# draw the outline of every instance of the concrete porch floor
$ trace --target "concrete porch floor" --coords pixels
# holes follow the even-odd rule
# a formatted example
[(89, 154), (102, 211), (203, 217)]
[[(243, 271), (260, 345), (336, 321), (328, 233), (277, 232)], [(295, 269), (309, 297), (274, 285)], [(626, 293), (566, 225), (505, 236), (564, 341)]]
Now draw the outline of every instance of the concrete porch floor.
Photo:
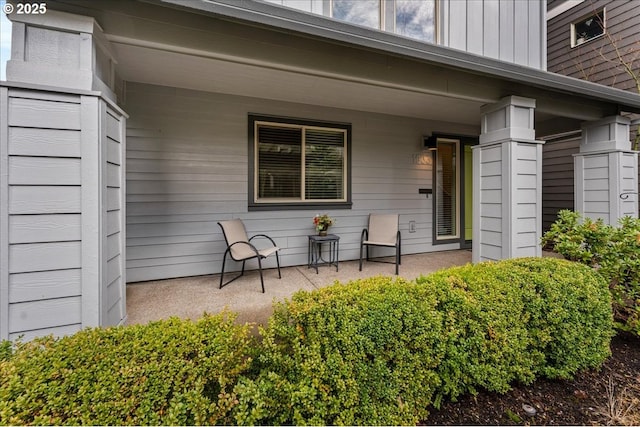
[[(265, 294), (261, 292), (259, 275), (257, 270), (246, 271), (244, 276), (218, 290), (220, 274), (127, 284), (127, 324), (141, 324), (174, 316), (196, 320), (205, 312), (213, 314), (222, 311), (225, 307), (238, 314), (237, 322), (265, 324), (272, 312), (273, 302), (289, 298), (298, 290), (312, 291), (339, 281), (345, 283), (351, 280), (379, 275), (393, 276), (395, 267), (392, 263), (364, 262), (363, 271), (358, 271), (358, 260), (340, 262), (338, 273), (334, 266), (321, 266), (318, 273), (307, 265), (281, 268), (282, 279), (278, 279), (276, 269), (264, 270)], [(471, 250), (457, 250), (421, 254), (403, 255), (399, 272), (399, 276), (410, 280), (447, 267), (466, 264), (471, 261)], [(392, 256), (384, 260), (393, 260)], [(232, 272), (229, 277), (237, 273)]]

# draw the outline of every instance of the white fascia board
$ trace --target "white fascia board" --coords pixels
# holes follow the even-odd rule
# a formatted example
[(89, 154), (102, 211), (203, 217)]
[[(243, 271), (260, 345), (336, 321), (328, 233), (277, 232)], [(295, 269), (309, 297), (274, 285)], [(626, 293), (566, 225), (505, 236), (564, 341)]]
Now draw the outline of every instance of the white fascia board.
[(586, 0), (568, 0), (556, 7), (548, 11), (546, 19), (548, 21), (579, 5)]

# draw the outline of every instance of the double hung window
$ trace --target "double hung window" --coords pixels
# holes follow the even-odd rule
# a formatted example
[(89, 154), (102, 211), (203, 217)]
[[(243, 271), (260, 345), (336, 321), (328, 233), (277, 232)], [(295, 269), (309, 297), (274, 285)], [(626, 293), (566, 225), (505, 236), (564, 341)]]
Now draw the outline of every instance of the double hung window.
[(253, 168), (250, 172), (250, 208), (289, 208), (319, 206), (341, 207), (349, 205), (349, 187), (348, 172), (350, 125), (324, 123), (287, 119), (254, 116), (250, 116), (250, 150)]

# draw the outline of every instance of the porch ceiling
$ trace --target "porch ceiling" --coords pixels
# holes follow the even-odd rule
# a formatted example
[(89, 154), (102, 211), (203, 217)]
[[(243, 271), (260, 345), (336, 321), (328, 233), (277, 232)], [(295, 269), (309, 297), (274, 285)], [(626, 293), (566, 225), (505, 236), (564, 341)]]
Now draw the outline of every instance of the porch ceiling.
[(233, 59), (213, 58), (197, 54), (174, 52), (159, 48), (134, 45), (119, 41), (117, 37), (109, 37), (118, 59), (118, 71), (123, 80), (203, 91), (261, 98), (331, 107), (419, 118), (437, 121), (453, 122), (479, 126), (480, 108), (485, 102), (480, 100), (455, 98), (427, 93), (420, 89), (381, 82), (367, 81), (341, 76), (322, 76), (307, 70), (285, 70), (265, 64), (246, 64)]

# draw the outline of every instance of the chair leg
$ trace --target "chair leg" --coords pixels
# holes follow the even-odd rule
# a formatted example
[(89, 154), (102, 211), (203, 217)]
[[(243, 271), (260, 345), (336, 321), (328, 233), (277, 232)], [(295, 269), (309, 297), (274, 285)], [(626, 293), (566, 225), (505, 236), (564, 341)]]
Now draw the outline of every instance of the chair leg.
[(262, 293), (265, 293), (264, 283), (262, 269), (261, 262), (261, 258), (262, 257), (258, 256), (258, 261), (260, 277), (262, 290)]
[(364, 244), (361, 244), (360, 247), (359, 268), (359, 271), (362, 271), (362, 267), (363, 249)]
[(398, 275), (399, 271), (400, 255), (400, 248), (399, 244), (396, 248), (396, 256), (395, 275)]
[(278, 272), (279, 275), (279, 279), (281, 279), (281, 275), (279, 259), (279, 255), (277, 251), (276, 252), (276, 257)]
[(225, 251), (225, 253), (223, 259), (222, 269), (221, 273), (219, 289), (221, 289), (223, 284), (223, 279), (225, 266), (226, 258), (228, 251)]

